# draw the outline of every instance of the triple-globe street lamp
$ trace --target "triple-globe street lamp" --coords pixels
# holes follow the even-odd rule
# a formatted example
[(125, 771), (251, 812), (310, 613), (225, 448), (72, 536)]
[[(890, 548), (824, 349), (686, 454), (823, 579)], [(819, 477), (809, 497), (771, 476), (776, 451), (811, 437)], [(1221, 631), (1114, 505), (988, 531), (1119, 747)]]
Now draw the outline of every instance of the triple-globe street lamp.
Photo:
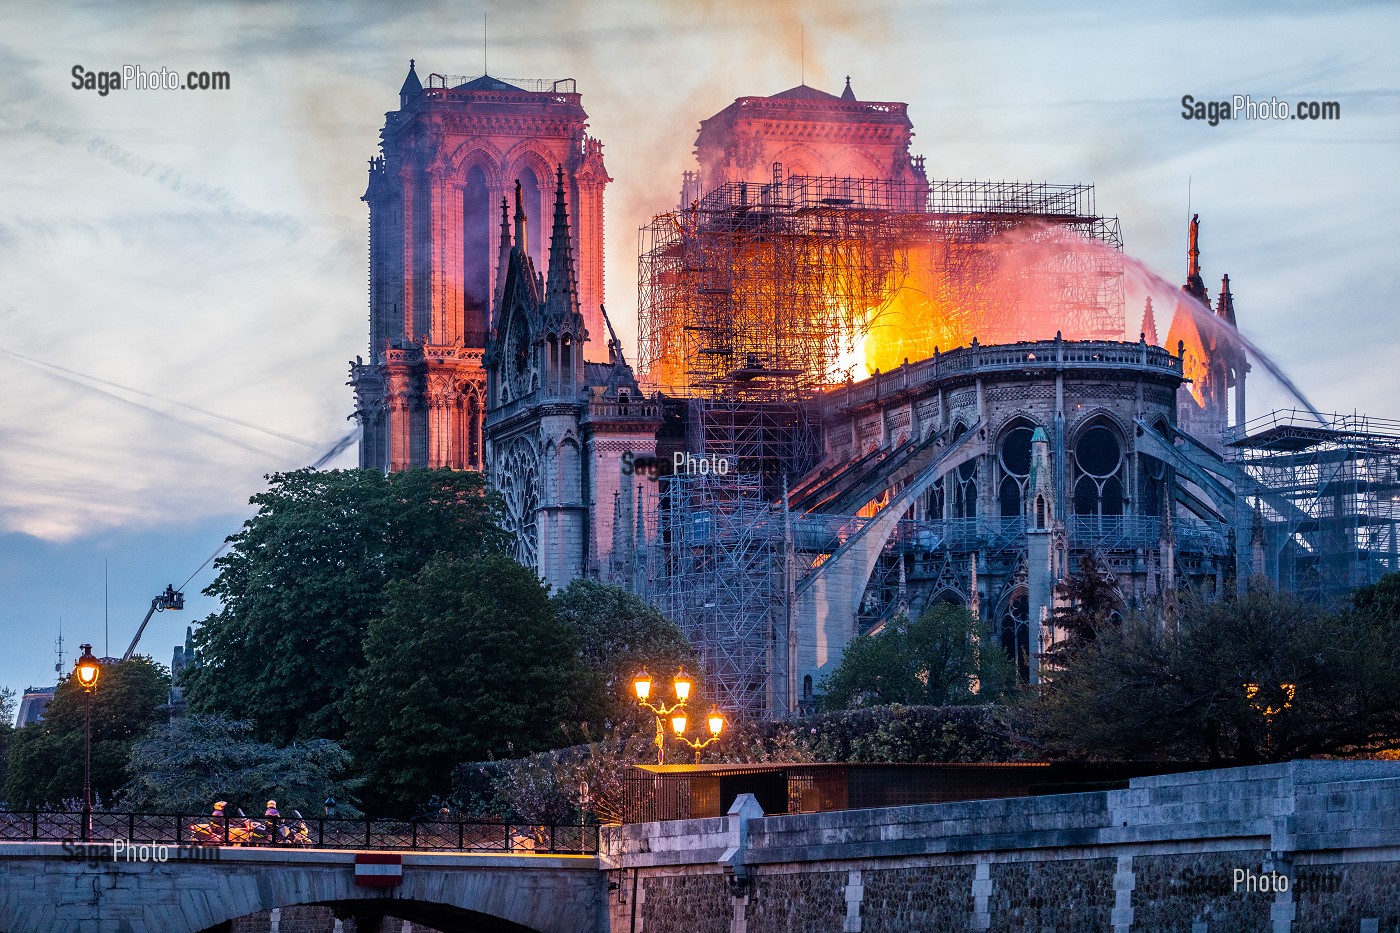
[(1259, 683), (1251, 681), (1242, 684), (1245, 697), (1251, 707), (1263, 717), (1266, 725), (1266, 747), (1271, 756), (1274, 750), (1273, 724), (1276, 717), (1283, 712), (1292, 708), (1297, 689), (1296, 683), (1278, 683), (1277, 704), (1261, 695), (1261, 688)]
[(703, 739), (688, 739), (684, 734), (687, 724), (687, 716), (682, 712), (672, 717), (671, 722), (677, 740), (693, 749), (695, 753), (695, 764), (699, 765), (703, 749), (718, 741), (725, 724), (722, 714), (717, 709), (711, 711), (707, 718), (707, 722), (710, 733), (710, 737)]
[(665, 737), (664, 719), (669, 718), (674, 734), (680, 742), (695, 750), (697, 765), (699, 761), (701, 750), (718, 740), (724, 727), (724, 719), (718, 710), (714, 710), (707, 716), (711, 737), (703, 740), (688, 739), (683, 735), (689, 722), (684, 710), (689, 698), (692, 682), (681, 667), (673, 679), (673, 684), (676, 700), (673, 704), (651, 703), (652, 679), (644, 669), (634, 680), (634, 688), (639, 704), (653, 713), (656, 720), (655, 744), (657, 748), (658, 765), (664, 765)]
[(101, 663), (92, 653), (90, 644), (82, 644), (82, 654), (75, 665), (74, 676), (85, 694), (84, 765), (84, 783), (81, 836), (83, 842), (89, 841), (91, 836), (92, 801), (91, 782), (91, 744), (93, 695), (101, 674)]

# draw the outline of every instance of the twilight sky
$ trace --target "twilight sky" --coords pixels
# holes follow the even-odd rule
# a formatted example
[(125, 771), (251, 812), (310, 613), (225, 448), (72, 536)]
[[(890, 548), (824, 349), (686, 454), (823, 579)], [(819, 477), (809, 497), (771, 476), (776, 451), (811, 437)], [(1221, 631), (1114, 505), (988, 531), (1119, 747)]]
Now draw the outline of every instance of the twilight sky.
[[(802, 2), (555, 0), (533, 4), (404, 2), (31, 4), (0, 0), (0, 687), (50, 683), (60, 617), (70, 667), (80, 640), (103, 646), (103, 562), (110, 570), (111, 653), (120, 654), (157, 591), (185, 580), (243, 519), (265, 473), (310, 463), (350, 429), (346, 360), (366, 351), (365, 165), (412, 56), (421, 73), (480, 74), (483, 12), (488, 15), (490, 72), (503, 77), (575, 77), (614, 178), (607, 195), (607, 305), (625, 340), (635, 335), (637, 226), (674, 205), (699, 122), (741, 95), (776, 93), (801, 81), (837, 93), (848, 73), (860, 99), (906, 100), (930, 177), (1095, 182), (1100, 212), (1120, 217), (1128, 252), (1173, 281), (1183, 278), (1187, 197), (1201, 215), (1204, 276), (1212, 295), (1229, 272), (1242, 330), (1281, 364), (1320, 409), (1398, 418), (1400, 327), (1393, 320), (1400, 238), (1400, 7), (1390, 4), (1161, 2), (1125, 5), (1056, 3)], [(1181, 97), (1339, 101), (1342, 119), (1331, 123), (1183, 121)], [(114, 69), (230, 71), (231, 91), (75, 91), (71, 69)], [(156, 616), (141, 645), (161, 661), (213, 602), (197, 594), (213, 577), (206, 569), (186, 586), (191, 612)], [(1290, 401), (1259, 378), (1250, 384), (1251, 417)], [(354, 465), (353, 446), (331, 465)]]

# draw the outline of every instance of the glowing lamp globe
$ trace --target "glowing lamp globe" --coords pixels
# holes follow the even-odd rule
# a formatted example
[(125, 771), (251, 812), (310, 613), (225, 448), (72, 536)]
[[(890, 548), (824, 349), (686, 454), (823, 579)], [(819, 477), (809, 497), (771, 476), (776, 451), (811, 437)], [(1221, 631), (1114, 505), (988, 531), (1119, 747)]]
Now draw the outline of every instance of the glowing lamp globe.
[(712, 710), (708, 717), (708, 724), (711, 734), (717, 737), (721, 734), (725, 724), (722, 714), (717, 710)]
[(91, 654), (91, 645), (82, 644), (83, 653), (78, 660), (74, 672), (79, 684), (86, 690), (90, 690), (95, 687), (100, 676), (101, 668), (97, 658)]
[(688, 699), (692, 684), (691, 679), (687, 676), (682, 668), (678, 672), (674, 680), (674, 687), (676, 695), (679, 701), (684, 702)]
[(642, 671), (634, 680), (634, 689), (639, 700), (645, 700), (649, 698), (651, 687), (651, 679), (649, 675), (646, 671)]
[(672, 727), (676, 735), (682, 735), (685, 731), (687, 724), (687, 717), (683, 714), (678, 714), (671, 718)]

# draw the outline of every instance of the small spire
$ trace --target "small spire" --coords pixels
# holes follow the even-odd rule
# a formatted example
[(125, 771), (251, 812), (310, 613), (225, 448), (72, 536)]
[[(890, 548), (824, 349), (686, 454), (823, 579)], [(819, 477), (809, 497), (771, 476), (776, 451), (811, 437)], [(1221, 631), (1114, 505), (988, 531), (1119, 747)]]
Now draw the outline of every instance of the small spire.
[(847, 75), (845, 81), (845, 88), (840, 96), (842, 100), (849, 101), (855, 101), (856, 99), (851, 86), (851, 80), (849, 75)]
[(556, 319), (571, 317), (577, 314), (577, 298), (574, 282), (571, 241), (565, 193), (563, 166), (558, 166), (556, 177), (556, 199), (548, 265), (546, 312)]
[(401, 109), (405, 107), (423, 91), (422, 85), (416, 73), (414, 60), (410, 58), (410, 69), (402, 85), (399, 93), (401, 104)]
[(527, 252), (526, 229), (526, 216), (523, 205), (523, 195), (521, 182), (518, 178), (515, 183), (515, 246), (523, 252)]
[(496, 279), (496, 283), (493, 298), (493, 305), (499, 309), (504, 294), (505, 284), (509, 267), (511, 244), (508, 199), (503, 196), (501, 204), (501, 218)]
[(1188, 277), (1195, 277), (1200, 275), (1199, 254), (1199, 214), (1193, 214), (1189, 227), (1189, 262)]
[(1160, 342), (1156, 327), (1151, 295), (1146, 298), (1140, 333), (1142, 338), (1147, 344), (1157, 346)]
[(1218, 317), (1225, 319), (1232, 327), (1237, 325), (1228, 275), (1223, 275), (1221, 287), (1217, 302), (1216, 312)]

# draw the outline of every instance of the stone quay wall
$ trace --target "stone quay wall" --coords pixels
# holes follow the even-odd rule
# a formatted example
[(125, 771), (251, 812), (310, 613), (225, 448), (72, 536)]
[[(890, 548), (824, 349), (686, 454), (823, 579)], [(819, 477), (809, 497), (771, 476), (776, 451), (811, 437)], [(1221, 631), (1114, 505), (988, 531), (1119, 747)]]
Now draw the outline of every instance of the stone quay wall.
[(1125, 790), (799, 815), (765, 817), (752, 797), (741, 796), (725, 818), (620, 826), (606, 832), (603, 864), (608, 873), (610, 933), (914, 933), (920, 931), (1227, 933), (1379, 933), (1400, 930), (1400, 762), (1317, 761), (1135, 778)]

